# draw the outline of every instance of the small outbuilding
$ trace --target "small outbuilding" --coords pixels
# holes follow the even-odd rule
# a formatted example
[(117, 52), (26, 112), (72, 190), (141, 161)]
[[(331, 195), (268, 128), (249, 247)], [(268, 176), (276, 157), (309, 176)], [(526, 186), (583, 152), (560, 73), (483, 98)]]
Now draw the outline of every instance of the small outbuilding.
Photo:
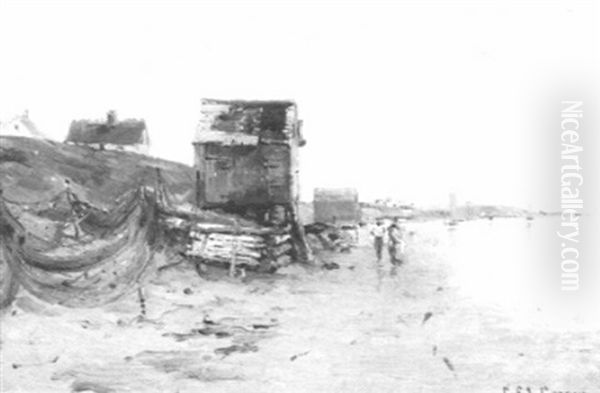
[(337, 225), (349, 225), (358, 224), (361, 219), (361, 207), (360, 209), (358, 190), (350, 188), (336, 188), (334, 189), (318, 188), (314, 190), (313, 205), (315, 222), (327, 223)]

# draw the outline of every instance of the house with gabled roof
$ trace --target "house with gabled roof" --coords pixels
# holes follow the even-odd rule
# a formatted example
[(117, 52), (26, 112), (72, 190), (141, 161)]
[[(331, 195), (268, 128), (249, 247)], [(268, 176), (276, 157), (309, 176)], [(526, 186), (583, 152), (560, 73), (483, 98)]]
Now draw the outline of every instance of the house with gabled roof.
[(80, 145), (84, 145), (101, 150), (105, 149), (110, 150), (129, 151), (141, 154), (148, 154), (150, 143), (146, 124), (144, 120), (134, 119), (118, 120), (117, 115), (115, 111), (109, 111), (105, 120), (101, 121), (83, 120), (75, 120), (71, 123), (65, 143)]

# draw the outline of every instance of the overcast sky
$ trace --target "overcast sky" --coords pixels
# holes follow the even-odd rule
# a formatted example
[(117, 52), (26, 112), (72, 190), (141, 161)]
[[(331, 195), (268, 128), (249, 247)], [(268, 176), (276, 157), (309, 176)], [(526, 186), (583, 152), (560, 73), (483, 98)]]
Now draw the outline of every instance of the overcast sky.
[(419, 204), (448, 204), (448, 192), (455, 191), (460, 202), (468, 201), (548, 208), (551, 200), (536, 186), (545, 169), (542, 150), (548, 145), (541, 124), (558, 115), (545, 108), (547, 95), (565, 79), (597, 83), (598, 53), (598, 9), (591, 6), (592, 2), (563, 1), (553, 2), (391, 2), (273, 2), (111, 1), (47, 1), (33, 2), (0, 0), (0, 118), (6, 118), (27, 108), (40, 129), (53, 138), (63, 141), (72, 118), (103, 118), (107, 109), (116, 109), (121, 117), (145, 118), (149, 128), (153, 155), (192, 164), (191, 139), (199, 117), (200, 98), (295, 99), (298, 105), (308, 143), (301, 151), (301, 185), (304, 199), (311, 200), (313, 187), (358, 187), (363, 201), (388, 196)]

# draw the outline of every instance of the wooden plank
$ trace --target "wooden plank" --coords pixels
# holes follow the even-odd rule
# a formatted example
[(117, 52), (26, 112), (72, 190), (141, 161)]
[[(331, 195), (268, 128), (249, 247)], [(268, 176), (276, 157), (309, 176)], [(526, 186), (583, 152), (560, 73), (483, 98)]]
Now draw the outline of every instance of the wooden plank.
[[(201, 223), (197, 223), (192, 226), (192, 231), (200, 233), (212, 233), (229, 234), (233, 234), (237, 233), (234, 227), (224, 225), (220, 225)], [(242, 227), (239, 231), (240, 234), (249, 235), (284, 235), (290, 231), (290, 227), (280, 228), (274, 228), (266, 227), (256, 228), (246, 227)]]

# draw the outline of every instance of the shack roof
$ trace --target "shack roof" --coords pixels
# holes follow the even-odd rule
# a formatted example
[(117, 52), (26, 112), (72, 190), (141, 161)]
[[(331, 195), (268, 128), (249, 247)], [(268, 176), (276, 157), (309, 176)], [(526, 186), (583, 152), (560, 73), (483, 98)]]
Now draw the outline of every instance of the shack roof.
[[(262, 140), (271, 139), (288, 139), (298, 135), (299, 129), (295, 102), (290, 100), (237, 100), (203, 99), (201, 107), (201, 116), (194, 139), (195, 143), (246, 144), (257, 144), (259, 136)], [(248, 134), (256, 138), (247, 138)]]
[(147, 143), (147, 138), (145, 138), (146, 128), (145, 120), (129, 119), (111, 124), (106, 122), (102, 122), (87, 120), (76, 120), (72, 121), (66, 141), (77, 143), (94, 143), (124, 145), (131, 145)]
[(282, 106), (287, 107), (291, 106), (296, 105), (295, 101), (291, 100), (250, 100), (234, 99), (230, 100), (207, 98), (203, 98), (201, 101), (202, 105), (233, 105), (247, 107), (254, 107), (277, 106)]

